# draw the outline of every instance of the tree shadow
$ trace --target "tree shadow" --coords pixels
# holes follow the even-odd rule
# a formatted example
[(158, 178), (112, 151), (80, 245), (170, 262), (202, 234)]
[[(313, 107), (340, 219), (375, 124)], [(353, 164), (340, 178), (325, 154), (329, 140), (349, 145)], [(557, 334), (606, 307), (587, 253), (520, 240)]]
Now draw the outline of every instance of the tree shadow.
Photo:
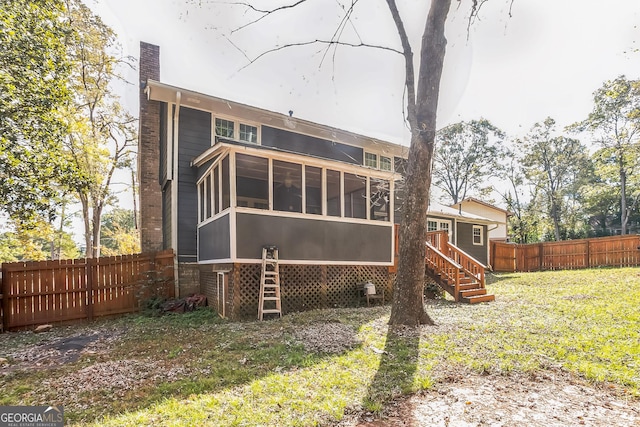
[(420, 329), (398, 326), (389, 326), (386, 337), (385, 346), (381, 356), (379, 367), (369, 387), (363, 402), (363, 406), (365, 410), (376, 413), (380, 413), (385, 403), (396, 397), (414, 392), (420, 381), (416, 376), (419, 355)]

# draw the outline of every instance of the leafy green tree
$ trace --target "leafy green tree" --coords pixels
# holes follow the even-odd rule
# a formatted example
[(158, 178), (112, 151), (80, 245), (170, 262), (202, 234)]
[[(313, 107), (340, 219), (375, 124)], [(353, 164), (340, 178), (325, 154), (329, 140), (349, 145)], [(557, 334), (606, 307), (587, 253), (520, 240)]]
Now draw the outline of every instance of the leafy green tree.
[(495, 189), (499, 193), (506, 206), (507, 210), (513, 214), (508, 219), (509, 234), (513, 242), (518, 243), (531, 243), (539, 240), (538, 227), (541, 218), (532, 201), (536, 199), (535, 186), (533, 189), (534, 194), (530, 196), (530, 190), (524, 172), (522, 165), (522, 154), (518, 151), (509, 148), (505, 148), (500, 155), (503, 161), (496, 165), (496, 174), (506, 182), (505, 189)]
[(573, 130), (590, 132), (594, 140), (600, 147), (595, 157), (598, 172), (601, 178), (618, 189), (620, 222), (622, 234), (627, 234), (629, 219), (640, 202), (640, 189), (629, 188), (629, 183), (633, 181), (640, 172), (640, 80), (629, 80), (624, 76), (620, 76), (614, 80), (605, 82), (602, 87), (593, 93), (594, 107), (587, 119), (572, 126)]
[(67, 129), (65, 121), (59, 112), (65, 108), (69, 101), (68, 81), (70, 70), (70, 63), (67, 56), (66, 43), (70, 34), (68, 23), (63, 18), (65, 10), (63, 1), (49, 0), (0, 0), (0, 86), (0, 209), (25, 226), (34, 226), (41, 214), (50, 217), (54, 215), (56, 198), (59, 194), (60, 185), (73, 185), (81, 179), (66, 156), (61, 155), (63, 142)]
[(487, 178), (495, 173), (497, 164), (496, 159), (500, 151), (504, 133), (485, 119), (460, 122), (449, 126), (439, 131), (436, 138), (435, 163), (433, 172), (435, 185), (442, 189), (449, 197), (452, 205), (462, 200), (470, 193), (481, 193), (481, 185), (486, 182)]
[(27, 261), (32, 260), (38, 261), (52, 259), (74, 259), (80, 257), (80, 252), (71, 235), (67, 232), (56, 230), (53, 224), (41, 220), (36, 222), (30, 228), (20, 227), (12, 227), (14, 231), (6, 231), (0, 234), (0, 263), (5, 262)]
[(127, 254), (131, 254), (140, 252), (140, 248), (139, 233), (135, 221), (135, 214), (133, 210), (116, 208), (103, 215), (101, 231), (102, 255), (109, 256)]
[(76, 168), (86, 176), (86, 180), (73, 188), (81, 204), (87, 257), (100, 257), (101, 218), (103, 211), (113, 200), (111, 186), (115, 170), (133, 167), (133, 147), (137, 140), (135, 119), (122, 107), (112, 85), (121, 80), (118, 68), (129, 63), (129, 58), (122, 57), (115, 33), (97, 16), (79, 0), (68, 0), (67, 18), (74, 32), (69, 44), (69, 54), (72, 62), (71, 85), (73, 96), (73, 108), (67, 112), (71, 127), (66, 143), (66, 149)]
[(541, 123), (536, 123), (521, 143), (524, 154), (523, 161), (525, 175), (536, 188), (551, 222), (553, 238), (557, 241), (561, 240), (567, 229), (567, 217), (577, 209), (578, 193), (580, 187), (588, 176), (589, 168), (589, 159), (586, 147), (579, 140), (560, 135), (555, 136), (555, 120), (548, 118)]

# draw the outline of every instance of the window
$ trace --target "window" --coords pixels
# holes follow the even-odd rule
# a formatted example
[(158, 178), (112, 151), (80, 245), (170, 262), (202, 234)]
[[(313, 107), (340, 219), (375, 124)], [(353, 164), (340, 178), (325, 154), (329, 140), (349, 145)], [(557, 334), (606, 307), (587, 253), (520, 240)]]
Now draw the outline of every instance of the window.
[(252, 143), (257, 143), (257, 127), (249, 125), (243, 124), (239, 124), (239, 139), (242, 141)]
[(305, 192), (306, 201), (305, 212), (308, 214), (322, 214), (322, 172), (321, 168), (309, 166), (305, 166)]
[(392, 171), (392, 161), (390, 157), (380, 156), (380, 169), (386, 171)]
[(211, 174), (208, 174), (204, 181), (206, 185), (205, 189), (206, 193), (205, 200), (205, 218), (210, 218), (212, 215), (212, 198), (213, 194), (212, 187), (212, 178)]
[(302, 213), (302, 196), (301, 192), (302, 182), (302, 172), (301, 165), (282, 161), (274, 160), (273, 163), (273, 209), (278, 211), (297, 212)]
[(226, 209), (230, 207), (230, 187), (229, 164), (229, 157), (228, 155), (221, 161), (222, 169), (222, 210)]
[(451, 228), (451, 220), (438, 219), (434, 218), (428, 218), (427, 223), (427, 232), (440, 231), (446, 231), (448, 234), (448, 239), (451, 243), (453, 240), (453, 234)]
[(366, 178), (355, 175), (354, 174), (344, 173), (344, 217), (366, 219)]
[(269, 186), (268, 179), (269, 175), (268, 164), (268, 159), (242, 154), (236, 154), (236, 184), (237, 206), (261, 209), (269, 209)]
[(370, 178), (369, 181), (370, 188), (369, 192), (370, 196), (370, 220), (388, 221), (390, 220), (389, 213), (390, 205), (389, 198), (390, 200), (389, 181), (385, 180)]
[(213, 179), (212, 194), (214, 205), (214, 209), (213, 213), (216, 214), (220, 212), (220, 201), (219, 194), (220, 196), (219, 187), (220, 182), (219, 177), (219, 166), (216, 166), (213, 170)]
[(223, 119), (217, 118), (215, 120), (215, 131), (216, 135), (228, 138), (234, 138), (234, 123), (235, 122)]
[(369, 153), (365, 152), (364, 163), (364, 165), (368, 167), (376, 168), (378, 167), (377, 162), (377, 155), (372, 153)]
[(476, 245), (483, 245), (483, 226), (473, 225), (473, 244)]
[(340, 172), (333, 170), (326, 170), (326, 188), (327, 198), (326, 202), (327, 206), (327, 215), (332, 216), (341, 216), (341, 212), (340, 203), (341, 199), (340, 194)]

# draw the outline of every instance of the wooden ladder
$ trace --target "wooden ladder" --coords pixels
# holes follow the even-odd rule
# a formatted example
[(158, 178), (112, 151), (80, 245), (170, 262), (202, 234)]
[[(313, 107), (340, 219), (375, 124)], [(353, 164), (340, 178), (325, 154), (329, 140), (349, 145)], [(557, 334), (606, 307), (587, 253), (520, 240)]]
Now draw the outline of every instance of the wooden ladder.
[(281, 302), (278, 251), (277, 247), (273, 246), (264, 246), (262, 252), (262, 266), (258, 312), (258, 319), (263, 320), (264, 314), (277, 314), (282, 317)]

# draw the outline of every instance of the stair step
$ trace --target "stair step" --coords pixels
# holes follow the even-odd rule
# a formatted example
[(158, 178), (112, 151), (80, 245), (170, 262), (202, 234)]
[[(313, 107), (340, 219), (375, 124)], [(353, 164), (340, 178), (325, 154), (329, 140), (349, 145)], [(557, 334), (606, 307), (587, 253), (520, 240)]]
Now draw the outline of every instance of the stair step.
[(495, 295), (489, 294), (485, 295), (473, 296), (464, 298), (465, 302), (472, 304), (484, 302), (488, 302), (495, 301)]
[(478, 282), (474, 282), (472, 283), (462, 284), (458, 287), (461, 291), (468, 290), (478, 289), (479, 284)]
[(263, 309), (262, 312), (264, 314), (271, 314), (275, 313), (280, 314), (281, 312), (281, 310), (277, 309)]
[(486, 295), (487, 293), (486, 289), (484, 288), (476, 288), (478, 289), (474, 289), (464, 290), (460, 291), (460, 296), (464, 298), (469, 297), (482, 295)]
[(278, 297), (264, 296), (263, 299), (265, 301), (277, 301), (281, 299)]

